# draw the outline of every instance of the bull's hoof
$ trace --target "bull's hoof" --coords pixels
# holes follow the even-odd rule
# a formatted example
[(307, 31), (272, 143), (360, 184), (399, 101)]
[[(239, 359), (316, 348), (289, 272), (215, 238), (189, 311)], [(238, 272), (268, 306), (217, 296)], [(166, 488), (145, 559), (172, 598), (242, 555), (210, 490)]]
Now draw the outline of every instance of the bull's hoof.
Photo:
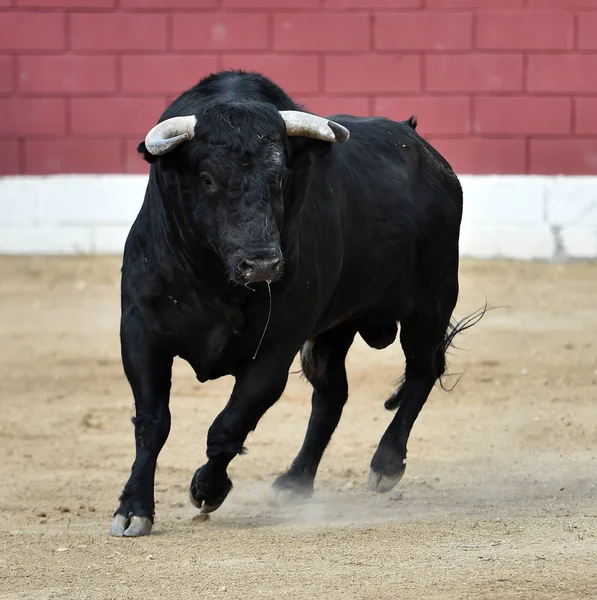
[(368, 482), (369, 489), (378, 493), (385, 493), (391, 490), (401, 479), (405, 471), (405, 453), (398, 451), (393, 447), (382, 440), (371, 460)]
[(193, 492), (189, 489), (189, 497), (191, 502), (196, 508), (200, 509), (201, 514), (207, 514), (213, 512), (219, 508), (222, 504), (207, 504), (203, 498), (198, 498), (194, 497)]
[(276, 479), (272, 485), (270, 497), (270, 503), (279, 506), (293, 505), (302, 503), (312, 497), (313, 493), (313, 478), (302, 474), (295, 474), (291, 472), (287, 472)]
[(226, 476), (214, 480), (209, 474), (205, 465), (197, 470), (191, 482), (189, 493), (190, 499), (193, 505), (201, 510), (201, 513), (211, 513), (219, 508), (232, 488), (232, 481)]
[(302, 500), (310, 498), (313, 494), (314, 490), (313, 483), (313, 478), (302, 474), (294, 474), (291, 472), (287, 472), (276, 479), (272, 485), (273, 491), (279, 494), (288, 492), (294, 496)]
[(368, 486), (369, 490), (379, 493), (384, 493), (388, 492), (394, 488), (396, 484), (400, 481), (404, 473), (404, 469), (396, 475), (387, 475), (379, 473), (370, 468), (368, 479)]
[(130, 518), (120, 514), (116, 514), (112, 522), (109, 531), (111, 536), (120, 537), (137, 537), (151, 534), (152, 522), (148, 517), (134, 516), (130, 517)]

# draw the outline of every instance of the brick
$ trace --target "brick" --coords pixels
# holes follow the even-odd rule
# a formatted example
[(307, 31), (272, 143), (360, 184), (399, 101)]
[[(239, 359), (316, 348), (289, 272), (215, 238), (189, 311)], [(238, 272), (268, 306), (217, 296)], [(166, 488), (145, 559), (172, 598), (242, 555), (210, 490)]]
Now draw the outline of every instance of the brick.
[(130, 231), (130, 226), (102, 226), (92, 228), (92, 242), (93, 252), (100, 254), (122, 254), (124, 249), (125, 243)]
[(305, 107), (305, 109), (323, 116), (329, 116), (335, 114), (347, 114), (363, 116), (369, 115), (369, 98), (362, 96), (324, 96), (302, 97), (298, 96), (293, 100)]
[(5, 50), (31, 51), (52, 50), (61, 50), (65, 48), (65, 19), (62, 14), (54, 13), (37, 13), (3, 12), (0, 19), (0, 49)]
[(525, 260), (549, 259), (554, 257), (556, 249), (554, 237), (548, 225), (520, 226), (497, 226), (493, 225), (469, 227), (465, 226), (463, 216), (463, 225), (460, 238), (460, 255), (464, 257), (470, 256), (484, 259), (503, 258)]
[(143, 136), (157, 123), (158, 119), (166, 107), (165, 98), (131, 98), (113, 97), (111, 98), (76, 98), (71, 101), (71, 130), (74, 135), (115, 135), (123, 137), (130, 135)]
[(339, 14), (318, 12), (320, 13), (289, 13), (274, 15), (273, 32), (274, 50), (335, 51), (348, 50), (352, 51), (365, 50), (369, 48), (370, 19), (368, 14), (360, 13)]
[(137, 152), (137, 147), (144, 137), (145, 136), (124, 140), (124, 172), (131, 174), (149, 174), (150, 165), (144, 160), (142, 155)]
[(473, 99), (474, 128), (477, 133), (488, 134), (566, 134), (571, 132), (572, 104), (570, 98), (529, 96), (525, 97), (504, 97), (490, 96), (488, 97), (477, 97)]
[(88, 177), (57, 177), (45, 182), (42, 193), (38, 194), (36, 213), (37, 222), (44, 225), (131, 225), (141, 207), (147, 182), (141, 182), (136, 178), (131, 178), (124, 175), (112, 175), (108, 177), (95, 178), (95, 185), (91, 185)]
[[(297, 4), (296, 0), (222, 0), (223, 7), (257, 8), (286, 9), (297, 10)], [(300, 8), (305, 9), (319, 6), (319, 0), (301, 0), (300, 4)]]
[(544, 197), (545, 193), (544, 185), (537, 182), (535, 178), (525, 177), (499, 176), (495, 177), (463, 177), (462, 185), (465, 202), (466, 226), (526, 226), (541, 225), (545, 223), (544, 213), (545, 209)]
[(0, 227), (0, 248), (3, 253), (14, 254), (60, 254), (89, 253), (91, 249), (91, 227), (50, 227), (22, 226), (8, 228)]
[(116, 91), (116, 62), (114, 57), (106, 56), (86, 56), (64, 55), (62, 56), (22, 56), (18, 58), (18, 68), (19, 90), (28, 93), (80, 93), (99, 92), (104, 93)]
[(15, 175), (20, 173), (19, 162), (19, 146), (17, 140), (0, 140), (0, 176)]
[(114, 13), (100, 14), (70, 14), (70, 38), (71, 48), (78, 51), (143, 50), (165, 50), (167, 42), (167, 26), (166, 15), (160, 14)]
[(349, 9), (361, 8), (365, 9), (378, 8), (419, 8), (423, 6), (423, 0), (323, 0), (323, 3), (326, 8)]
[(160, 9), (169, 10), (178, 9), (211, 8), (216, 7), (220, 4), (220, 0), (120, 0), (120, 5), (125, 9), (148, 10)]
[(352, 92), (361, 93), (365, 91), (370, 93), (383, 92), (415, 92), (421, 90), (421, 58), (416, 55), (373, 55), (342, 56), (325, 56), (325, 87), (326, 91), (341, 93)]
[(597, 55), (563, 54), (549, 54), (541, 55), (528, 55), (527, 82), (528, 90), (534, 92), (562, 92), (566, 93), (575, 92), (597, 92), (597, 78), (595, 74), (597, 70)]
[(439, 97), (426, 96), (422, 97), (380, 97), (375, 99), (374, 106), (374, 114), (400, 121), (407, 119), (410, 115), (415, 114), (418, 120), (417, 130), (424, 135), (445, 134), (465, 134), (470, 132), (470, 105), (469, 98), (464, 96), (454, 96)]
[(87, 139), (83, 140), (69, 139), (57, 139), (53, 140), (25, 140), (25, 174), (85, 173), (120, 173), (123, 165), (121, 147), (119, 140), (107, 140)]
[(466, 139), (444, 138), (436, 138), (430, 137), (429, 140), (450, 163), (457, 173), (482, 174), (520, 174), (525, 173), (525, 142), (522, 138), (516, 139), (470, 138)]
[(230, 55), (223, 55), (222, 60), (223, 69), (231, 68), (257, 71), (269, 77), (286, 91), (291, 94), (298, 93), (309, 93), (319, 91), (319, 64), (317, 56), (305, 55), (280, 55), (243, 54), (238, 56)]
[[(431, 9), (436, 8), (486, 8), (489, 3), (485, 0), (426, 0), (426, 7)], [(498, 6), (500, 9), (519, 8), (523, 7), (524, 0), (499, 0)]]
[(557, 12), (543, 13), (518, 11), (509, 13), (482, 13), (477, 16), (475, 31), (475, 47), (481, 49), (512, 50), (545, 50), (572, 49), (574, 42), (574, 17), (572, 13)]
[(481, 92), (518, 91), (522, 90), (523, 74), (523, 64), (522, 55), (514, 54), (464, 54), (456, 55), (443, 54), (425, 56), (426, 80), (426, 89), (430, 91), (455, 92), (461, 92), (476, 91)]
[(530, 144), (530, 172), (543, 174), (590, 175), (597, 175), (597, 138), (591, 139), (531, 139)]
[(11, 92), (14, 88), (14, 63), (12, 57), (8, 56), (0, 56), (0, 92)]
[(565, 227), (593, 227), (597, 232), (597, 183), (594, 178), (586, 178), (564, 177), (552, 180), (547, 188), (546, 201), (546, 219), (549, 224)]
[(574, 100), (575, 104), (575, 121), (574, 132), (581, 135), (590, 134), (597, 134), (597, 97), (579, 97)]
[(563, 248), (564, 255), (568, 257), (590, 259), (594, 260), (597, 255), (597, 229), (594, 227), (571, 227), (562, 229), (560, 233), (560, 237)]
[(79, 8), (83, 9), (102, 8), (113, 8), (116, 4), (116, 0), (16, 0), (16, 5), (21, 7), (44, 8)]
[(597, 13), (584, 13), (577, 15), (578, 29), (578, 48), (582, 50), (593, 50), (597, 49)]
[(229, 12), (227, 13), (202, 13), (198, 14), (178, 13), (173, 14), (173, 30), (172, 41), (174, 50), (213, 50), (217, 49), (230, 50), (253, 50), (268, 49), (268, 14), (254, 13)]
[(454, 12), (442, 13), (426, 11), (425, 12), (383, 13), (376, 14), (374, 30), (375, 48), (383, 50), (435, 50), (433, 51), (468, 49), (472, 47), (472, 34), (473, 22), (471, 14)]
[(584, 8), (596, 8), (595, 0), (527, 0), (526, 8), (563, 8), (567, 9)]
[(66, 112), (64, 99), (52, 98), (13, 98), (0, 99), (0, 130), (3, 135), (25, 136), (32, 135), (59, 135), (65, 133)]
[[(36, 210), (40, 194), (40, 186), (38, 181), (30, 179), (16, 178), (0, 178), (0, 213), (1, 217), (0, 221), (3, 226), (10, 225), (19, 225), (34, 224), (36, 217)], [(18, 197), (18, 201), (14, 200)]]
[(202, 78), (217, 70), (217, 57), (210, 55), (195, 56), (170, 54), (164, 55), (122, 56), (122, 88), (124, 92), (174, 94), (178, 95), (193, 86)]

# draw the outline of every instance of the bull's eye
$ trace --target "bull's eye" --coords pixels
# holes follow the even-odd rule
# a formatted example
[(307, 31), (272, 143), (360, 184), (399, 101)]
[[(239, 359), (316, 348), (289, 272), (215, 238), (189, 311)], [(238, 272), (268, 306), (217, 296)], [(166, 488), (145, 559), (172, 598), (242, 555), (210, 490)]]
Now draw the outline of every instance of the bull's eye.
[(210, 192), (211, 192), (215, 191), (216, 187), (213, 181), (210, 176), (205, 173), (201, 173), (200, 176), (200, 183), (204, 190)]

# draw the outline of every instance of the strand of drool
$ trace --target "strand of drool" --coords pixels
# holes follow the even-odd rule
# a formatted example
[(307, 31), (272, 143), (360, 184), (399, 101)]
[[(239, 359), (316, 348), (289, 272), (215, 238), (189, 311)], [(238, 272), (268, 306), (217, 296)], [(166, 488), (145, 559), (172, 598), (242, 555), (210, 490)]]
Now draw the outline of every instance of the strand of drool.
[(272, 304), (271, 288), (270, 286), (271, 282), (267, 281), (268, 290), (269, 298), (269, 306), (268, 315), (264, 330), (252, 360), (255, 360), (260, 348), (268, 328), (271, 316)]

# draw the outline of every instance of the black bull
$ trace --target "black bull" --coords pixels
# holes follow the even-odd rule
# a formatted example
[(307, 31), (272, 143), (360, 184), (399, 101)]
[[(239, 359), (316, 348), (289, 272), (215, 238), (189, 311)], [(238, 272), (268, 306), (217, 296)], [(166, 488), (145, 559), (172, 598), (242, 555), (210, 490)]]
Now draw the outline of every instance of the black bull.
[(400, 323), (400, 340), (406, 359), (406, 372), (398, 389), (386, 403), (386, 408), (398, 409), (371, 460), (369, 488), (380, 493), (390, 490), (403, 476), (409, 433), (436, 380), (445, 372), (445, 351), (458, 327), (450, 323), (458, 294), (459, 234), (462, 210), (462, 189), (447, 161), (418, 134), (414, 117), (404, 122), (340, 115), (329, 121), (303, 113), (293, 113), (309, 123), (296, 126), (284, 112), (301, 110), (277, 85), (257, 74), (226, 72), (208, 77), (173, 101), (139, 149), (152, 165), (144, 201), (124, 249), (121, 289), (121, 345), (123, 366), (134, 395), (136, 456), (111, 527), (111, 534), (134, 536), (150, 533), (154, 516), (154, 479), (157, 457), (170, 431), (169, 399), (173, 358), (177, 355), (190, 363), (202, 383), (231, 373), (236, 381), (228, 403), (208, 430), (206, 463), (196, 471), (190, 486), (191, 501), (205, 513), (217, 509), (232, 488), (226, 467), (244, 448), (245, 439), (284, 391), (291, 363), (300, 350), (303, 373), (313, 386), (312, 412), (303, 446), (288, 471), (275, 481), (274, 488), (309, 497), (321, 457), (338, 423), (349, 392), (344, 360), (357, 332), (370, 347), (383, 348), (395, 341)]

